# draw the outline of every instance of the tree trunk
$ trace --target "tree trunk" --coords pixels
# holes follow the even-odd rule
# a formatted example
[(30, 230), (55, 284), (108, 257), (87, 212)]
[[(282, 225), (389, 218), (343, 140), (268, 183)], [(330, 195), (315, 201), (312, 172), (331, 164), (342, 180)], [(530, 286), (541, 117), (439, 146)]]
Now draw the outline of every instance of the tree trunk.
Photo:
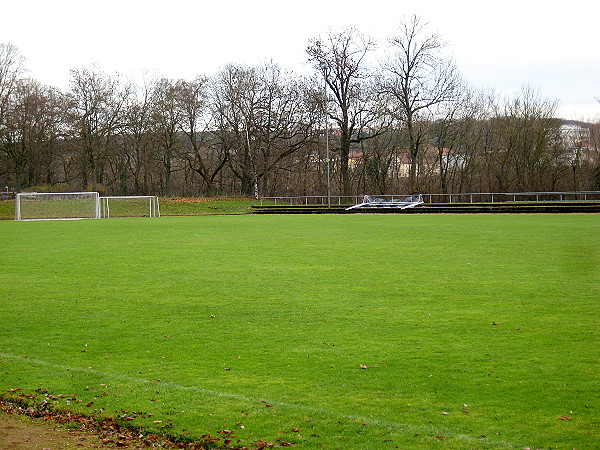
[(342, 130), (342, 134), (340, 140), (340, 170), (342, 182), (342, 196), (349, 196), (352, 194), (351, 189), (349, 173), (349, 163), (350, 141), (350, 137), (348, 133)]

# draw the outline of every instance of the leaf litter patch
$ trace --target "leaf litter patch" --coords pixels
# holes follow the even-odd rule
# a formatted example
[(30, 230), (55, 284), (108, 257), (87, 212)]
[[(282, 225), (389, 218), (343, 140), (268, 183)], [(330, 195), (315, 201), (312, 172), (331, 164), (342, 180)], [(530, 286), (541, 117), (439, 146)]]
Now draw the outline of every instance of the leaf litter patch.
[[(0, 414), (9, 415), (21, 415), (51, 423), (64, 425), (66, 434), (59, 431), (46, 429), (42, 423), (28, 423), (26, 433), (27, 437), (47, 433), (53, 436), (47, 439), (68, 439), (72, 437), (78, 441), (77, 446), (84, 447), (86, 438), (73, 436), (67, 430), (81, 432), (99, 438), (93, 442), (88, 442), (90, 447), (121, 448), (161, 448), (202, 449), (213, 448), (247, 450), (289, 446), (293, 445), (280, 439), (275, 443), (258, 440), (248, 446), (242, 445), (240, 441), (234, 442), (235, 434), (228, 430), (219, 432), (220, 436), (203, 435), (196, 439), (169, 435), (167, 430), (173, 427), (170, 418), (162, 428), (165, 434), (146, 433), (143, 428), (131, 423), (138, 417), (147, 417), (152, 415), (144, 412), (122, 411), (114, 417), (96, 418), (90, 415), (77, 414), (57, 408), (55, 401), (60, 398), (76, 401), (76, 394), (54, 396), (44, 389), (36, 389), (35, 393), (25, 393), (20, 387), (0, 394)], [(7, 436), (9, 440), (15, 437)], [(162, 423), (157, 420), (153, 423)]]

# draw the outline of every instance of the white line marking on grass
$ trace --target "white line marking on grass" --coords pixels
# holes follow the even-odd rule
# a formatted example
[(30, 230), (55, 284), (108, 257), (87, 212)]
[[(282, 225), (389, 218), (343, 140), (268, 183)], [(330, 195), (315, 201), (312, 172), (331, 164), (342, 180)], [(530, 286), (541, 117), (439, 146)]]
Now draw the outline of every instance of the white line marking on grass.
[[(271, 405), (334, 417), (337, 419), (341, 418), (403, 431), (438, 434), (474, 443), (487, 444), (497, 447), (523, 448), (524, 446), (501, 441), (492, 441), (486, 438), (479, 438), (458, 433), (451, 433), (448, 429), (419, 426), (411, 424), (393, 422), (385, 420), (342, 414), (338, 411), (312, 407), (300, 404), (276, 401), (267, 401)], [(266, 399), (259, 399), (232, 393), (210, 390), (202, 387), (181, 385), (176, 383), (150, 380), (121, 374), (113, 374), (89, 368), (74, 367), (36, 359), (0, 352), (0, 357), (37, 365), (96, 375), (104, 377), (144, 384), (200, 393), (206, 395), (233, 399), (251, 403), (263, 403)]]

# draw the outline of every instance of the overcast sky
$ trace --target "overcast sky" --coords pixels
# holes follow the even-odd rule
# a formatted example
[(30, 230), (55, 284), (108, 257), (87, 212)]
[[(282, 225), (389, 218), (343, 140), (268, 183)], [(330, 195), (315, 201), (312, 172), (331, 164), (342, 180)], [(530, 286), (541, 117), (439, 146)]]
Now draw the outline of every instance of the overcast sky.
[(144, 70), (156, 76), (191, 79), (200, 74), (212, 75), (227, 63), (259, 65), (271, 59), (285, 68), (308, 73), (305, 49), (310, 38), (353, 25), (382, 43), (397, 32), (401, 19), (415, 14), (448, 42), (447, 51), (455, 60), (465, 79), (474, 87), (491, 88), (502, 95), (512, 95), (526, 85), (537, 88), (542, 96), (559, 102), (558, 115), (566, 118), (593, 120), (600, 118), (600, 105), (596, 100), (600, 95), (600, 0), (574, 0), (559, 2), (531, 0), (506, 0), (494, 2), (463, 0), (361, 0), (304, 0), (296, 2), (277, 0), (161, 0), (0, 0), (0, 43), (12, 43), (22, 51), (33, 78), (64, 90), (68, 89), (69, 71), (94, 63), (108, 73), (118, 72), (139, 79)]

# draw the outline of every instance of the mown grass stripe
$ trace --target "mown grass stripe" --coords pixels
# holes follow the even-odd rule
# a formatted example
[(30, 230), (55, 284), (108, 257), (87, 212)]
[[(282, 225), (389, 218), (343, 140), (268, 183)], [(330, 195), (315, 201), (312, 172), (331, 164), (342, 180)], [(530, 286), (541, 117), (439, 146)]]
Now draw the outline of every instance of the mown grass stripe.
[(524, 446), (502, 441), (492, 441), (454, 432), (448, 429), (428, 427), (405, 423), (400, 423), (378, 419), (356, 416), (326, 409), (319, 409), (304, 405), (273, 400), (258, 399), (231, 393), (212, 390), (196, 386), (186, 386), (171, 382), (151, 380), (122, 374), (107, 373), (89, 368), (68, 366), (38, 359), (9, 354), (0, 352), (0, 358), (7, 358), (27, 364), (35, 364), (53, 368), (92, 374), (109, 379), (118, 379), (140, 384), (155, 385), (178, 390), (191, 391), (211, 396), (215, 396), (239, 400), (249, 403), (260, 404), (266, 401), (271, 405), (291, 409), (331, 416), (336, 420), (350, 420), (361, 423), (369, 423), (402, 431), (416, 432), (434, 434), (442, 434), (447, 437), (451, 436), (466, 442), (482, 444), (491, 444), (495, 447), (521, 448)]

